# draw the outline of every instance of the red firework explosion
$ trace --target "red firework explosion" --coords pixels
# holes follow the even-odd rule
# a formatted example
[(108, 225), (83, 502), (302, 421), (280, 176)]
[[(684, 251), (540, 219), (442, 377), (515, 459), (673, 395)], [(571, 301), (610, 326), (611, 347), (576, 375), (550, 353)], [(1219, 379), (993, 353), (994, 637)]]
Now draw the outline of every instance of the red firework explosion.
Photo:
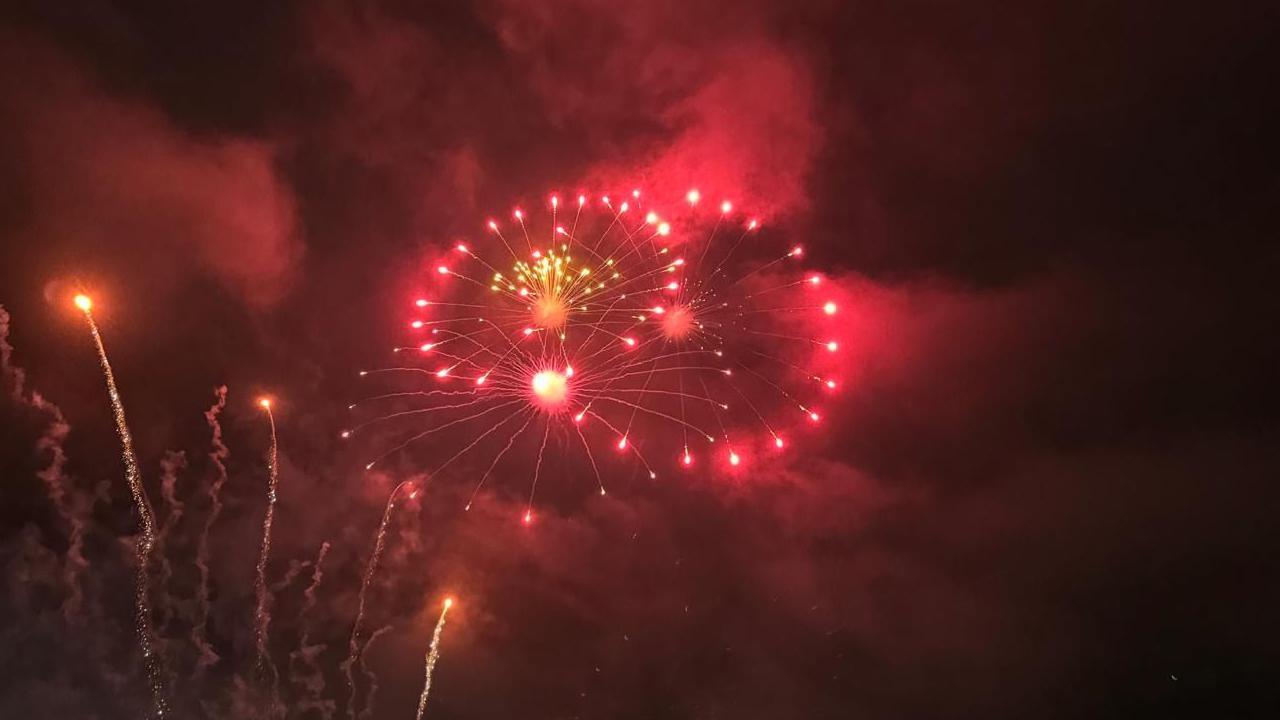
[(481, 458), (485, 469), (471, 495), (472, 500), (522, 436), (542, 437), (523, 469), (532, 464), (526, 522), (532, 520), (532, 505), (552, 429), (570, 441), (553, 445), (586, 456), (602, 495), (606, 490), (597, 459), (604, 447), (634, 458), (653, 479), (655, 450), (686, 469), (694, 465), (700, 448), (737, 469), (761, 445), (777, 452), (786, 445), (774, 415), (786, 409), (813, 424), (821, 419), (808, 397), (836, 388), (836, 381), (808, 370), (813, 352), (836, 352), (836, 339), (796, 335), (797, 313), (824, 318), (837, 314), (835, 302), (818, 297), (822, 276), (797, 269), (804, 252), (796, 245), (755, 260), (759, 221), (736, 215), (730, 201), (708, 208), (697, 190), (691, 190), (670, 218), (644, 204), (638, 189), (623, 198), (577, 196), (566, 203), (554, 194), (548, 199), (549, 223), (536, 222), (518, 207), (509, 226), (487, 222), (489, 252), (482, 254), (477, 243), (461, 242), (433, 270), (435, 294), (413, 300), (416, 315), (409, 324), (416, 345), (396, 349), (412, 363), (360, 374), (394, 373), (426, 378), (434, 386), (378, 395), (365, 402), (402, 402), (343, 433), (344, 438), (371, 426), (400, 421), (406, 434), (367, 465), (368, 469), (409, 446), (435, 441), (453, 452), (430, 472), (432, 476), (468, 453)]

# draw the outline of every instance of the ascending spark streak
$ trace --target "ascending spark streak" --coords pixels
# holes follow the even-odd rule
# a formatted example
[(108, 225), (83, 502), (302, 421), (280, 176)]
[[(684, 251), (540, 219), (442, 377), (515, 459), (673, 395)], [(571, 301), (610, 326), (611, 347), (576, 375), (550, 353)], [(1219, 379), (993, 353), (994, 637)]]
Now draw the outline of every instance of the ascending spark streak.
[(148, 571), (151, 554), (155, 544), (154, 517), (143, 487), (122, 402), (98, 327), (91, 314), (92, 302), (88, 296), (81, 294), (74, 297), (74, 303), (82, 312), (92, 335), (105, 381), (121, 446), (121, 454), (125, 467), (125, 476), (141, 523), (142, 537), (135, 545), (135, 629), (143, 656), (148, 682), (152, 694), (154, 717), (164, 718), (169, 710), (164, 679), (163, 663), (153, 644), (154, 639), (148, 590)]
[(417, 720), (422, 720), (431, 687), (434, 670), (439, 658), (439, 645), (446, 620), (447, 613), (453, 604), (453, 598), (445, 598), (443, 607), (433, 633), (429, 650), (425, 658), (425, 675), (423, 689), (420, 696), (417, 713)]
[(349, 690), (347, 709), (348, 716), (355, 719), (356, 715), (357, 695), (354, 676), (354, 667), (361, 653), (359, 641), (364, 621), (367, 593), (384, 550), (386, 533), (398, 493), (406, 486), (413, 483), (410, 481), (403, 481), (394, 488), (389, 496), (376, 537), (373, 552), (367, 564), (362, 580), (358, 598), (357, 612), (349, 642), (349, 655), (342, 665), (344, 669)]
[(270, 398), (261, 398), (259, 402), (260, 407), (266, 412), (271, 432), (271, 440), (268, 458), (269, 479), (268, 484), (268, 505), (264, 520), (260, 555), (257, 563), (255, 587), (256, 599), (255, 617), (257, 662), (257, 671), (267, 673), (272, 683), (273, 703), (277, 710), (281, 709), (278, 693), (278, 675), (269, 655), (268, 634), (270, 619), (269, 601), (270, 597), (266, 580), (266, 567), (270, 556), (272, 527), (277, 497), (278, 475), (278, 442)]

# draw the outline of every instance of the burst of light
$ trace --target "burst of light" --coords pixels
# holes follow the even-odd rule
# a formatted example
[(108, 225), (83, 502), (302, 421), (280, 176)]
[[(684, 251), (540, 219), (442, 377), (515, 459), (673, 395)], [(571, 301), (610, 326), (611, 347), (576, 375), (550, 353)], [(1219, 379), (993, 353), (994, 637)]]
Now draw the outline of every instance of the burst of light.
[(826, 388), (834, 390), (837, 386), (836, 381), (832, 380), (826, 380), (825, 382)]
[(840, 345), (835, 341), (828, 341), (825, 345), (826, 349), (830, 352), (834, 352), (838, 350)]
[[(801, 257), (799, 246), (770, 247), (771, 238), (743, 244), (740, 252), (764, 250), (773, 257), (753, 262), (734, 254), (742, 232), (758, 229), (760, 221), (746, 214), (739, 233), (715, 232), (735, 209), (729, 201), (706, 205), (699, 190), (689, 189), (679, 223), (694, 255), (672, 258), (672, 247), (656, 240), (675, 229), (634, 190), (613, 204), (607, 194), (594, 204), (582, 193), (572, 219), (558, 212), (560, 195), (549, 193), (533, 215), (514, 207), (515, 237), (504, 236), (495, 220), (486, 221), (492, 233), (453, 246), (468, 257), (456, 270), (442, 263), (435, 270), (460, 280), (447, 283), (450, 298), (415, 299), (416, 308), (431, 307), (431, 318), (410, 319), (413, 330), (431, 329), (431, 342), (413, 344), (422, 354), (403, 353), (398, 360), (412, 365), (378, 371), (465, 380), (429, 391), (395, 391), (374, 398), (396, 398), (394, 406), (360, 402), (352, 412), (366, 413), (344, 436), (357, 434), (373, 443), (396, 434), (362, 432), (366, 424), (421, 423), (381, 447), (369, 467), (415, 443), (435, 443), (428, 474), (434, 475), (462, 456), (487, 470), (477, 480), (468, 508), (487, 479), (523, 475), (530, 494), (524, 521), (529, 523), (539, 477), (569, 462), (591, 466), (603, 495), (605, 479), (625, 477), (627, 464), (655, 478), (662, 472), (644, 453), (656, 446), (671, 465), (694, 466), (693, 438), (710, 446), (736, 432), (784, 444), (769, 416), (805, 401), (826, 382), (803, 367), (812, 360), (801, 355), (836, 343), (799, 336), (788, 311), (816, 305), (831, 315), (835, 305), (801, 298), (797, 286), (820, 283), (818, 273), (789, 277), (783, 259)], [(596, 445), (614, 443), (620, 455), (597, 467)], [(750, 456), (727, 450), (728, 466), (737, 466)], [(801, 407), (812, 421), (818, 414)]]
[(784, 441), (781, 437), (775, 436), (774, 441), (775, 447), (780, 449), (784, 447), (785, 445)]
[(827, 301), (823, 306), (823, 312), (828, 315), (834, 315), (837, 311), (837, 306), (835, 302)]
[(450, 608), (454, 605), (454, 598), (450, 597), (447, 597), (444, 599), (443, 606), (446, 610)]
[(566, 399), (568, 395), (568, 383), (566, 375), (554, 370), (543, 370), (533, 375), (531, 385), (533, 392), (543, 406), (549, 408), (561, 405)]
[(264, 397), (258, 400), (258, 405), (264, 409), (270, 409), (272, 405), (272, 401), (268, 398)]
[(526, 511), (522, 517), (522, 523), (527, 525), (531, 524), (533, 519), (533, 515), (531, 511)]
[(87, 312), (91, 310), (92, 306), (92, 301), (90, 297), (84, 294), (77, 294), (74, 298), (74, 305), (82, 311)]

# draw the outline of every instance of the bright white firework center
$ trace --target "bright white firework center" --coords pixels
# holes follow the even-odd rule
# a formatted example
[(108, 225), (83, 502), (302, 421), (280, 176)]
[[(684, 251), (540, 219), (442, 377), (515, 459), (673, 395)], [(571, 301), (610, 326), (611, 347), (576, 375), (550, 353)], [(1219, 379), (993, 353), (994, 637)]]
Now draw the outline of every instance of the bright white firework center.
[(563, 406), (568, 394), (568, 380), (565, 374), (555, 370), (542, 370), (533, 375), (531, 385), (535, 399), (545, 410), (552, 410)]

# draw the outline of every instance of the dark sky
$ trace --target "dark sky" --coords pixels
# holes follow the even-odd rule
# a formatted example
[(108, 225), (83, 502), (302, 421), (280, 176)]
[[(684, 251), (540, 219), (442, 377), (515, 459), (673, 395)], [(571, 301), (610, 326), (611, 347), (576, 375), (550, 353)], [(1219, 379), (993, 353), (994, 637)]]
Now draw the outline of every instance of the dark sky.
[[(390, 487), (421, 468), (408, 458), (377, 474), (362, 470), (372, 448), (336, 442), (350, 402), (370, 393), (355, 371), (383, 364), (403, 338), (404, 302), (440, 251), (516, 203), (535, 204), (551, 189), (644, 187), (659, 197), (697, 184), (760, 212), (771, 243), (801, 242), (842, 301), (841, 393), (827, 404), (823, 428), (793, 454), (731, 477), (713, 471), (652, 482), (623, 476), (608, 499), (552, 479), (533, 528), (520, 526), (523, 483), (498, 481), (469, 514), (458, 511), (470, 483), (446, 478), (393, 516), (385, 559), (370, 593), (369, 630), (390, 627), (368, 650), (373, 719), (411, 716), (439, 598), (455, 592), (429, 718), (1243, 718), (1280, 716), (1280, 476), (1276, 219), (1280, 25), (1269, 3), (1025, 2), (492, 2), (13, 3), (0, 12), (0, 299), (9, 317), (0, 444), (0, 718), (138, 718), (149, 704), (130, 623), (132, 510), (91, 343), (67, 298), (75, 286), (93, 289), (153, 500), (163, 518), (162, 463), (185, 453), (171, 488), (184, 509), (165, 546), (169, 580), (155, 594), (179, 717), (265, 717), (252, 672), (252, 578), (264, 501), (266, 428), (252, 401), (264, 390), (279, 397), (281, 490), (270, 575), (280, 586), (271, 643), (292, 718), (342, 717), (347, 698), (341, 669), (362, 569)], [(195, 548), (214, 475), (205, 411), (225, 384), (229, 478), (211, 540), (213, 668), (194, 678)], [(312, 561), (323, 541), (331, 543), (313, 609), (302, 614)], [(302, 631), (317, 645), (314, 678), (296, 652)]]

